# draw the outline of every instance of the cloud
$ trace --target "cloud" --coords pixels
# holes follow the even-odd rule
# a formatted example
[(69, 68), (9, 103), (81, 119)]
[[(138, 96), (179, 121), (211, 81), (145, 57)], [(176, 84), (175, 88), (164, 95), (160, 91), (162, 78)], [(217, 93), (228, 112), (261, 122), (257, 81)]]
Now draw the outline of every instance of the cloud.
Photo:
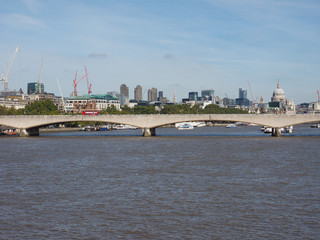
[(105, 58), (108, 56), (104, 53), (90, 53), (88, 56), (88, 57), (93, 58)]
[(31, 27), (35, 27), (46, 28), (46, 25), (41, 21), (35, 18), (25, 15), (21, 14), (17, 14), (13, 13), (14, 14), (9, 14), (2, 16), (1, 15), (0, 25), (1, 23), (3, 24), (12, 27), (18, 28), (22, 28), (27, 26)]
[(44, 8), (44, 6), (40, 1), (34, 0), (22, 0), (22, 2), (30, 11), (34, 13), (38, 13), (40, 10)]
[(175, 56), (169, 53), (163, 55), (164, 59), (169, 60), (174, 58)]

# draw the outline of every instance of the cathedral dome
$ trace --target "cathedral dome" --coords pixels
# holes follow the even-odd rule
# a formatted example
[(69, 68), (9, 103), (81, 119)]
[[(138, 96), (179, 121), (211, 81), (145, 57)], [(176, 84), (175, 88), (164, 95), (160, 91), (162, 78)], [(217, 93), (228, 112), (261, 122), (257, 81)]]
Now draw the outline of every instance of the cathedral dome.
[(280, 88), (280, 83), (278, 80), (277, 88), (274, 90), (272, 100), (271, 98), (272, 102), (276, 102), (285, 101), (286, 99), (285, 94), (283, 90), (283, 89)]

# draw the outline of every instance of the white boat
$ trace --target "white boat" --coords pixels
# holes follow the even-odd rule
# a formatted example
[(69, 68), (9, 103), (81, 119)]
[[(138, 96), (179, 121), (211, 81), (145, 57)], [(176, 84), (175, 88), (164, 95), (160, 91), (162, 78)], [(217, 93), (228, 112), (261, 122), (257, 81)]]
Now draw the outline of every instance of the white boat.
[(264, 127), (264, 133), (272, 133), (272, 128), (270, 127)]
[(129, 125), (125, 125), (121, 124), (114, 127), (115, 130), (134, 130), (138, 128)]
[(194, 126), (193, 126), (189, 124), (182, 124), (184, 125), (180, 125), (180, 126), (176, 128), (179, 130), (190, 130), (194, 129)]
[(206, 127), (206, 123), (204, 122), (197, 122), (197, 125), (194, 127)]
[(311, 125), (311, 128), (320, 128), (320, 124), (314, 124), (316, 125)]
[(237, 127), (236, 124), (229, 124), (225, 127), (228, 128), (236, 128)]
[(179, 122), (181, 123), (177, 123), (176, 122), (175, 127), (178, 128), (184, 125), (189, 125), (195, 127), (205, 127), (206, 125), (206, 123), (204, 122)]
[(293, 131), (293, 126), (288, 126), (284, 128), (284, 132), (287, 133), (292, 133)]

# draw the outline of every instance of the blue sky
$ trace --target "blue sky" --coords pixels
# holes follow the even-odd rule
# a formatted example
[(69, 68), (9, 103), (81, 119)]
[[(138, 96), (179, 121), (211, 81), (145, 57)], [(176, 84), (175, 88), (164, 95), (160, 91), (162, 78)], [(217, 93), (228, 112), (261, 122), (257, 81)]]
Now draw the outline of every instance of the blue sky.
[[(179, 100), (188, 96), (188, 92), (214, 88), (217, 96), (237, 98), (239, 88), (248, 89), (248, 95), (251, 100), (248, 84), (250, 80), (254, 98), (262, 96), (269, 102), (278, 80), (289, 99), (293, 99), (296, 103), (317, 101), (316, 90), (320, 88), (320, 1), (316, 0), (139, 0), (67, 0), (40, 1), (36, 0), (12, 0), (2, 1), (0, 11), (0, 71), (5, 72), (7, 59), (11, 59), (18, 43), (20, 48), (8, 79), (9, 90), (22, 88), (26, 93), (27, 82), (39, 81), (41, 59), (44, 58), (43, 79), (46, 91), (60, 95), (56, 79), (58, 78), (65, 97), (73, 91), (72, 83), (76, 69), (82, 76), (86, 65), (94, 93), (105, 93), (109, 91), (119, 91), (121, 84), (125, 83), (129, 88), (131, 99), (136, 85), (142, 85), (144, 91), (153, 87), (163, 91), (165, 96), (172, 100), (175, 91)], [(86, 84), (84, 80), (77, 86), (80, 94), (86, 94)]]

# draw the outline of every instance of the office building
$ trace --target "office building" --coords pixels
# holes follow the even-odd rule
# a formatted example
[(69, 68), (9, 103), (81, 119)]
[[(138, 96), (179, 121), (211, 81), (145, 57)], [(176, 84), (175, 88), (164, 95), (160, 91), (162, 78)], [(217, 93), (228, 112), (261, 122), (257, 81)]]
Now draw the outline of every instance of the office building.
[(120, 94), (121, 94), (129, 99), (129, 88), (125, 85), (127, 84), (122, 84), (120, 87)]
[(43, 94), (44, 92), (44, 84), (42, 83), (40, 83), (40, 86), (38, 82), (30, 82), (32, 83), (28, 83), (27, 87), (27, 91), (28, 95), (33, 94)]
[(153, 89), (149, 89), (148, 92), (148, 101), (151, 102), (157, 101), (157, 95), (158, 91), (157, 88), (151, 88)]
[(212, 100), (215, 93), (216, 92), (212, 89), (208, 90), (202, 90), (201, 93), (201, 98), (204, 100)]
[(195, 101), (199, 100), (198, 99), (198, 92), (189, 92), (189, 99)]
[(137, 102), (142, 100), (142, 86), (139, 85), (138, 84), (134, 90), (134, 100), (137, 101)]

